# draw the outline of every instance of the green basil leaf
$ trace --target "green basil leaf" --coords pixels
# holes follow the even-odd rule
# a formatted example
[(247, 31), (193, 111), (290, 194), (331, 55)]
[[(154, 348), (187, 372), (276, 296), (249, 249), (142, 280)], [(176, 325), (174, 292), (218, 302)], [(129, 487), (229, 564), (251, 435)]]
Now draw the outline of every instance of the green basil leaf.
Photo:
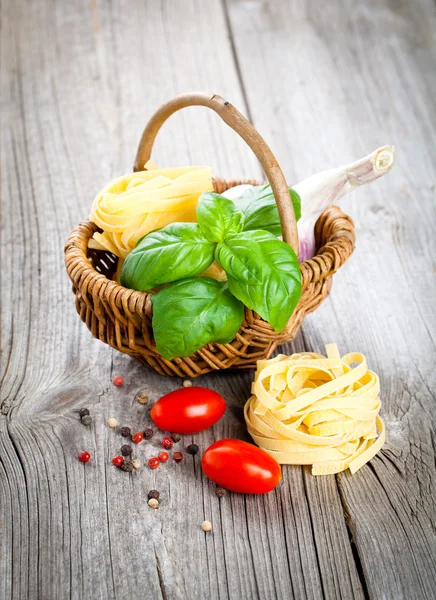
[[(244, 215), (244, 231), (262, 229), (270, 232), (279, 237), (282, 233), (278, 211), (274, 196), (270, 184), (262, 186), (254, 186), (246, 190), (239, 198), (235, 200), (235, 204)], [(297, 192), (291, 188), (289, 188), (290, 195), (297, 222), (301, 217), (301, 199)]]
[(201, 232), (198, 224), (192, 223), (172, 223), (159, 230), (150, 233), (141, 239), (135, 248), (127, 257), (122, 266), (120, 281), (123, 286), (133, 289), (143, 291), (150, 290), (164, 283), (170, 282), (187, 277), (201, 274), (213, 261), (215, 245), (208, 241)]
[(230, 290), (234, 296), (240, 300), (248, 307), (255, 311), (278, 332), (284, 329), (296, 306), (301, 296), (301, 275), (298, 259), (292, 248), (267, 231), (246, 231), (228, 237), (224, 243), (218, 244), (215, 254), (215, 258), (222, 268), (226, 271)]
[(206, 192), (201, 195), (197, 207), (197, 216), (199, 225), (205, 236), (211, 242), (221, 242), (230, 234), (242, 231), (244, 218), (241, 212), (232, 201), (218, 194), (210, 192)]
[(187, 357), (208, 343), (215, 342), (224, 344), (230, 342), (234, 338), (242, 323), (244, 316), (244, 305), (230, 293), (227, 283), (221, 283), (205, 277), (185, 279), (171, 284), (152, 296), (153, 312), (152, 325), (157, 350), (165, 358), (169, 360), (178, 357)]

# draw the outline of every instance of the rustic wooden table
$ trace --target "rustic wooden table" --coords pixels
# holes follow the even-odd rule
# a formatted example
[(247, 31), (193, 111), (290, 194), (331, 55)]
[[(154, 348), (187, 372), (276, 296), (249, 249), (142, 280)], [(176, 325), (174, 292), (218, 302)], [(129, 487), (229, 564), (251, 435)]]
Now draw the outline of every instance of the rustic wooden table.
[[(2, 386), (0, 428), (0, 599), (129, 598), (201, 599), (340, 598), (420, 599), (436, 597), (435, 545), (435, 264), (436, 14), (432, 0), (346, 0), (321, 3), (315, 0), (103, 1), (10, 0), (1, 5), (1, 148)], [(88, 215), (93, 195), (113, 176), (130, 171), (139, 137), (147, 118), (163, 101), (192, 88), (219, 93), (245, 112), (270, 144), (291, 183), (322, 169), (350, 161), (387, 142), (398, 146), (397, 164), (390, 175), (342, 202), (357, 225), (357, 251), (335, 277), (331, 296), (306, 322), (296, 341), (284, 351), (323, 350), (323, 343), (335, 341), (343, 353), (357, 349), (367, 355), (370, 367), (380, 374), (387, 443), (380, 454), (356, 474), (313, 478), (309, 468), (285, 467), (283, 484), (265, 498), (231, 494), (219, 500), (200, 470), (199, 457), (152, 471), (122, 473), (109, 463), (120, 447), (120, 437), (105, 425), (109, 416), (136, 427), (142, 426), (148, 411), (133, 399), (143, 389), (154, 399), (180, 385), (180, 380), (158, 376), (92, 338), (75, 313), (73, 297), (63, 265), (63, 244), (72, 226)], [(160, 134), (155, 160), (163, 166), (210, 163), (217, 175), (261, 177), (256, 161), (240, 140), (206, 109), (196, 108), (175, 115)], [(194, 437), (202, 449), (221, 436), (247, 438), (241, 411), (249, 392), (252, 372), (226, 372), (203, 377), (199, 383), (224, 393), (230, 408), (217, 426)], [(150, 510), (145, 499), (150, 488), (160, 489), (162, 500), (159, 511)], [(87, 405), (94, 419), (91, 429), (80, 425), (76, 410)], [(85, 447), (93, 456), (86, 467), (75, 457)], [(205, 535), (199, 527), (204, 518), (213, 521), (214, 533)], [(123, 375), (127, 383), (120, 390), (110, 383), (115, 374)], [(139, 451), (144, 459), (154, 450), (144, 443)]]

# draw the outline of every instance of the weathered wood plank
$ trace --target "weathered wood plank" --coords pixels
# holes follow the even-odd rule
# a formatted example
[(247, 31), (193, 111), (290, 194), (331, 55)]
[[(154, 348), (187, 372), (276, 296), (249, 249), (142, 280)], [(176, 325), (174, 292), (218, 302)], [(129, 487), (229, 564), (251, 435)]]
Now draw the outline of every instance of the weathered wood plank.
[[(428, 277), (434, 211), (430, 199), (435, 170), (431, 163), (431, 137), (434, 132), (433, 13), (430, 4), (422, 0), (412, 9), (403, 3), (394, 7), (381, 0), (357, 7), (332, 3), (321, 12), (315, 3), (229, 2), (227, 9), (220, 2), (93, 2), (87, 5), (38, 0), (30, 4), (10, 3), (2, 7), (1, 73), (2, 327), (0, 446), (0, 598), (108, 598), (150, 596), (154, 598), (327, 598), (346, 597), (422, 598), (434, 596), (434, 460), (431, 391), (434, 387), (434, 318), (431, 305), (435, 282)], [(181, 382), (159, 377), (94, 340), (76, 316), (62, 261), (62, 245), (71, 227), (88, 213), (93, 194), (113, 175), (130, 169), (144, 120), (163, 100), (188, 89), (212, 90), (225, 96), (251, 116), (276, 153), (291, 181), (371, 149), (392, 136), (401, 151), (395, 172), (347, 204), (358, 225), (358, 251), (336, 278), (332, 297), (310, 318), (293, 349), (320, 348), (334, 338), (345, 351), (357, 348), (368, 354), (370, 365), (381, 374), (389, 442), (385, 451), (358, 475), (313, 479), (307, 469), (285, 467), (283, 485), (265, 499), (230, 495), (218, 501), (212, 484), (202, 476), (198, 458), (187, 457), (183, 464), (128, 475), (111, 467), (110, 458), (120, 451), (121, 437), (105, 426), (109, 415), (136, 429), (147, 423), (147, 410), (134, 401), (135, 392), (145, 389), (153, 400)], [(162, 164), (211, 163), (218, 174), (255, 176), (260, 172), (251, 154), (214, 116), (199, 108), (174, 116), (158, 138), (156, 160)], [(249, 392), (251, 372), (204, 376), (201, 382), (224, 394), (230, 404), (225, 418), (211, 430), (194, 437), (202, 449), (220, 437), (246, 437), (241, 408)], [(146, 506), (146, 493), (152, 487), (161, 490), (161, 508), (155, 513)], [(89, 406), (94, 420), (91, 429), (79, 425), (76, 409)], [(144, 461), (157, 451), (159, 438), (134, 450)], [(93, 461), (84, 467), (74, 457), (85, 447), (92, 453)], [(214, 534), (206, 536), (198, 526), (205, 517), (213, 520)], [(118, 390), (109, 382), (116, 373), (125, 375), (126, 385)]]
[[(370, 367), (380, 373), (388, 441), (382, 453), (356, 475), (339, 474), (333, 497), (341, 497), (355, 552), (356, 564), (370, 597), (397, 598), (432, 598), (436, 592), (436, 583), (433, 559), (436, 549), (434, 530), (436, 478), (434, 447), (435, 402), (435, 316), (428, 300), (436, 298), (433, 243), (436, 223), (434, 197), (435, 170), (431, 147), (436, 134), (433, 90), (436, 81), (430, 66), (436, 59), (434, 4), (426, 1), (389, 3), (381, 0), (324, 4), (321, 10), (318, 2), (247, 2), (229, 0), (229, 16), (249, 107), (254, 122), (271, 143), (290, 181), (297, 181), (311, 173), (360, 156), (387, 142), (398, 146), (398, 162), (389, 177), (357, 192), (343, 203), (357, 222), (357, 250), (349, 263), (336, 275), (331, 299), (306, 321), (303, 331), (304, 347), (322, 350), (323, 344), (335, 340), (344, 353), (358, 349), (366, 354)], [(321, 563), (328, 554), (338, 512), (331, 514), (334, 503), (327, 495), (325, 481), (307, 478), (309, 503), (317, 515), (316, 542)], [(335, 566), (330, 563), (326, 582), (335, 578)], [(329, 598), (334, 590), (327, 588)]]

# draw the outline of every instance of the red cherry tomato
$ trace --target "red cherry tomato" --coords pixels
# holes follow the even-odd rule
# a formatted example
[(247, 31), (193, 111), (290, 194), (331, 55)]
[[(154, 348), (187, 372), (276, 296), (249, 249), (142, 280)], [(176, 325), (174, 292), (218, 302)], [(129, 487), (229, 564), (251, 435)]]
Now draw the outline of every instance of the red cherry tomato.
[(224, 399), (217, 393), (209, 389), (200, 387), (191, 387), (189, 388), (181, 388), (167, 394), (158, 400), (154, 405), (150, 413), (152, 419), (158, 428), (166, 431), (184, 434), (196, 433), (209, 428), (221, 418), (226, 409), (226, 404)]
[(243, 441), (232, 439), (224, 439), (216, 442), (207, 449), (202, 458), (202, 467), (206, 476), (223, 488), (240, 493), (263, 494), (271, 491), (281, 481), (281, 469), (278, 462), (258, 447)]

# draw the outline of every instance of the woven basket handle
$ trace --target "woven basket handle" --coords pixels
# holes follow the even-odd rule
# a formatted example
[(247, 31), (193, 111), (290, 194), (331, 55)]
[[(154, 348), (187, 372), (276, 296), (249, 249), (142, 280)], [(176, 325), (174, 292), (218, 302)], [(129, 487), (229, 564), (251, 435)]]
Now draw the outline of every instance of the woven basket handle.
[(163, 123), (175, 112), (185, 107), (192, 106), (204, 106), (212, 109), (222, 118), (224, 122), (237, 132), (253, 151), (260, 163), (272, 188), (277, 203), (284, 241), (292, 247), (298, 256), (298, 235), (295, 215), (288, 188), (284, 175), (269, 147), (253, 126), (236, 108), (219, 96), (199, 92), (180, 95), (160, 107), (151, 118), (145, 128), (140, 141), (134, 165), (134, 171), (143, 170), (145, 164), (150, 158), (153, 145), (156, 137)]

